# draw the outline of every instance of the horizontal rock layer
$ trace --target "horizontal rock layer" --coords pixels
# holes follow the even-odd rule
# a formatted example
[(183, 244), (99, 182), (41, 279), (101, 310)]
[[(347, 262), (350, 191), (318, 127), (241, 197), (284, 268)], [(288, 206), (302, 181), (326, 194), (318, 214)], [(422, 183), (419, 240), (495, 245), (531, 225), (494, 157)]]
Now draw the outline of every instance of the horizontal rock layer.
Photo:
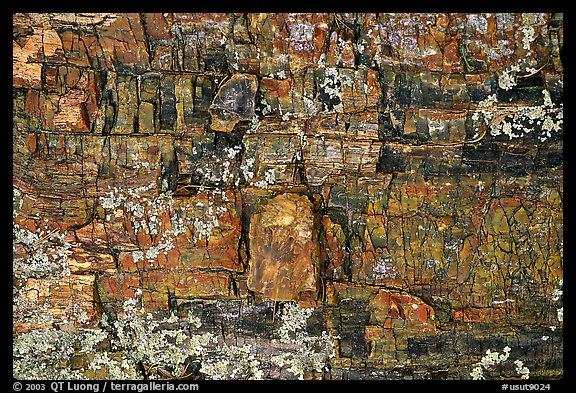
[[(209, 362), (227, 351), (249, 362), (224, 376), (231, 378), (412, 379), (469, 379), (486, 352), (513, 348), (508, 366), (483, 369), (486, 377), (521, 378), (512, 360), (519, 359), (529, 368), (531, 378), (562, 377), (563, 181), (563, 31), (561, 14), (45, 14), (13, 14), (13, 258), (15, 359), (26, 363), (24, 343), (37, 332), (81, 335), (99, 326), (119, 340), (118, 323), (134, 317), (130, 308), (138, 303), (160, 323), (170, 314), (181, 321), (197, 314), (200, 336), (189, 336), (186, 342), (204, 343), (187, 358), (155, 365), (139, 363), (137, 377), (178, 377), (177, 362), (191, 378), (216, 378), (224, 368)], [(45, 360), (47, 370), (56, 367), (96, 379), (119, 375), (86, 366), (108, 355), (120, 363), (137, 352), (126, 340), (114, 346), (104, 341), (86, 354), (73, 349), (57, 365)], [(327, 338), (333, 344), (333, 356), (318, 361)], [(28, 373), (15, 368), (15, 375), (39, 378), (57, 374)], [(174, 337), (169, 320), (158, 333)], [(265, 371), (251, 367), (248, 359), (263, 366)], [(252, 352), (228, 344), (251, 345)], [(293, 356), (300, 350), (309, 363)]]

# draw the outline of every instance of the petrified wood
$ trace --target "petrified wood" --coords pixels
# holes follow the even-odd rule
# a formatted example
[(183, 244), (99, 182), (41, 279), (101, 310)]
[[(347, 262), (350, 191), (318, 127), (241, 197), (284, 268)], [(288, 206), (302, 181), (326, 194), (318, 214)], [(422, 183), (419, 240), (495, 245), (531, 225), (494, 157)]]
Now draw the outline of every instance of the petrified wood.
[(270, 200), (264, 208), (263, 213), (253, 214), (250, 225), (250, 269), (247, 280), (249, 289), (274, 301), (290, 301), (313, 296), (318, 287), (318, 244), (315, 234), (313, 210), (313, 206), (306, 196), (302, 196), (290, 193), (278, 195)]
[(563, 14), (556, 13), (17, 13), (13, 14), (13, 376), (20, 379), (453, 379), (542, 380), (563, 378), (563, 201)]

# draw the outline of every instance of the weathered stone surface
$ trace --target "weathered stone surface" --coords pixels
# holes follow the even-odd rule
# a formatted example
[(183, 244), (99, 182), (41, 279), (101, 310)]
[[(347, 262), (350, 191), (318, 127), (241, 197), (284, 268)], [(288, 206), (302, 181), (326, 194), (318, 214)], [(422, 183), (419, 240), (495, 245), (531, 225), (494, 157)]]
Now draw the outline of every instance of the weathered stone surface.
[(253, 214), (250, 225), (250, 271), (248, 277), (248, 288), (253, 291), (272, 300), (279, 301), (298, 300), (309, 292), (315, 292), (318, 288), (318, 268), (317, 263), (318, 245), (314, 233), (314, 220), (311, 202), (306, 197), (293, 194), (281, 194), (270, 200), (264, 208), (263, 213)]
[(59, 278), (29, 278), (17, 284), (19, 290), (18, 295), (14, 300), (13, 314), (14, 318), (14, 330), (16, 334), (39, 328), (52, 327), (60, 324), (79, 327), (86, 327), (93, 326), (97, 318), (97, 311), (92, 296), (92, 291), (96, 276), (88, 274), (80, 274)]
[(211, 129), (218, 131), (232, 131), (235, 125), (240, 121), (244, 121), (251, 120), (254, 114), (255, 100), (255, 95), (257, 87), (257, 80), (255, 76), (248, 74), (234, 74), (220, 86), (209, 109), (211, 116)]
[[(21, 379), (150, 379), (157, 378), (220, 379), (476, 379), (561, 379), (563, 375), (563, 15), (550, 13), (14, 13), (13, 18), (13, 220), (14, 376)], [(510, 358), (485, 368), (487, 352), (503, 354), (507, 345)]]

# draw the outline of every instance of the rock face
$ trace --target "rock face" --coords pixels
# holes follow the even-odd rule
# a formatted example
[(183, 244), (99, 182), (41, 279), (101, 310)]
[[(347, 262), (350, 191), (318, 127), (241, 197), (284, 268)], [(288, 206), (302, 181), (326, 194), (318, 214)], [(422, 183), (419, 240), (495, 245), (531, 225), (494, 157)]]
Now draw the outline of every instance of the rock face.
[(315, 233), (312, 203), (306, 197), (295, 194), (281, 194), (270, 200), (264, 208), (263, 212), (252, 216), (250, 231), (250, 270), (248, 276), (248, 289), (275, 301), (291, 301), (303, 298), (312, 298), (317, 290), (318, 280), (318, 245)]
[(230, 79), (223, 83), (217, 92), (209, 109), (211, 116), (211, 128), (216, 131), (232, 131), (237, 123), (242, 120), (252, 120), (255, 112), (255, 96), (257, 88), (257, 79), (254, 75), (234, 74)]
[(13, 18), (13, 262), (14, 377), (25, 379), (140, 379), (163, 378), (215, 379), (562, 379), (563, 364), (563, 15), (547, 13), (413, 13), (14, 13)]

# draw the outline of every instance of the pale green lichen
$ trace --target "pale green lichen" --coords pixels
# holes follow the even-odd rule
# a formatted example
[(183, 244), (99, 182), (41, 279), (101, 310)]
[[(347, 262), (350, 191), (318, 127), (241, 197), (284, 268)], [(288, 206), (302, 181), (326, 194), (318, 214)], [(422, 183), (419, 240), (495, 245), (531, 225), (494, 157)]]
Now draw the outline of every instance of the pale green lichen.
[[(169, 314), (144, 312), (142, 302), (142, 290), (137, 290), (134, 297), (126, 300), (113, 321), (105, 315), (99, 322), (101, 329), (89, 329), (70, 326), (65, 330), (50, 328), (33, 330), (16, 336), (13, 349), (14, 359), (14, 377), (24, 379), (84, 379), (88, 378), (111, 379), (173, 378), (183, 375), (191, 361), (200, 365), (200, 372), (206, 379), (265, 379), (274, 367), (286, 371), (295, 378), (301, 379), (310, 374), (324, 372), (334, 354), (332, 338), (325, 332), (318, 336), (309, 335), (306, 330), (309, 319), (313, 312), (313, 308), (303, 308), (291, 303), (285, 304), (276, 338), (269, 342), (273, 355), (264, 350), (262, 355), (257, 348), (250, 344), (237, 345), (226, 343), (223, 338), (212, 332), (200, 331), (203, 326), (201, 318), (190, 311), (184, 316)], [(87, 359), (71, 368), (72, 357), (80, 355)], [(104, 347), (100, 346), (105, 340), (110, 342)]]
[(107, 379), (118, 380), (134, 380), (141, 379), (141, 376), (137, 369), (136, 364), (131, 360), (127, 358), (121, 353), (119, 354), (120, 360), (116, 359), (116, 357), (111, 357), (106, 351), (101, 353), (96, 353), (88, 366), (88, 369), (93, 371), (104, 370)]
[(13, 270), (15, 277), (21, 278), (34, 277), (42, 277), (69, 276), (71, 272), (67, 261), (68, 257), (66, 251), (72, 247), (72, 245), (64, 241), (64, 234), (51, 229), (47, 226), (43, 229), (38, 228), (35, 233), (25, 228), (21, 228), (18, 224), (13, 223), (13, 245), (22, 244), (31, 256), (27, 258), (17, 258), (13, 259)]
[(13, 258), (13, 273), (16, 278), (41, 277), (67, 276), (71, 274), (67, 260), (68, 256), (66, 252), (73, 246), (64, 240), (65, 234), (56, 229), (52, 229), (47, 223), (47, 219), (43, 221), (47, 224), (42, 228), (37, 228), (36, 233), (21, 227), (14, 220), (19, 216), (19, 212), (23, 204), (23, 193), (19, 190), (13, 187), (13, 247), (19, 244), (23, 246), (30, 256), (26, 258)]
[(284, 306), (281, 319), (281, 325), (278, 331), (280, 341), (287, 343), (298, 343), (302, 340), (307, 321), (313, 312), (313, 308), (302, 308), (297, 305), (298, 304), (288, 303)]
[(231, 345), (219, 339), (212, 332), (198, 333), (194, 330), (202, 326), (200, 318), (190, 312), (187, 317), (181, 319), (173, 315), (161, 318), (144, 312), (138, 297), (142, 294), (137, 291), (137, 296), (124, 303), (123, 311), (113, 325), (117, 341), (112, 343), (117, 349), (127, 353), (134, 362), (143, 362), (149, 366), (156, 365), (173, 372), (182, 369), (188, 359), (195, 359), (201, 362), (200, 372), (208, 379), (265, 379), (265, 371), (274, 365), (285, 369), (295, 377), (302, 379), (307, 372), (322, 372), (334, 354), (332, 339), (325, 331), (319, 337), (307, 335), (306, 324), (314, 309), (301, 308), (295, 304), (286, 304), (278, 331), (277, 342), (281, 344), (281, 354), (265, 357), (259, 357), (255, 348), (249, 344), (241, 345)]
[(325, 371), (330, 361), (335, 355), (332, 340), (326, 332), (322, 332), (320, 337), (309, 336), (301, 337), (301, 347), (293, 351), (287, 351), (281, 354), (272, 357), (272, 362), (293, 374), (293, 376), (299, 379), (304, 379), (305, 374), (311, 371), (319, 373)]
[(332, 339), (327, 332), (323, 331), (320, 337), (308, 335), (306, 331), (307, 320), (313, 312), (313, 308), (301, 308), (297, 304), (287, 303), (284, 308), (282, 316), (281, 325), (278, 331), (279, 341), (285, 344), (297, 344), (299, 349), (292, 351), (287, 351), (281, 354), (272, 357), (272, 362), (292, 373), (297, 379), (303, 379), (306, 372), (311, 370), (317, 372), (322, 372), (329, 363), (331, 358), (335, 357), (334, 347)]
[(136, 363), (143, 362), (150, 366), (159, 365), (172, 371), (178, 370), (184, 363), (189, 356), (198, 356), (206, 354), (206, 347), (214, 340), (214, 336), (210, 333), (189, 336), (175, 320), (172, 315), (161, 319), (157, 318), (151, 313), (145, 313), (141, 304), (141, 291), (137, 291), (135, 298), (129, 299), (123, 304), (123, 311), (113, 325), (116, 339), (113, 343), (114, 349), (125, 352)]
[(181, 321), (178, 317), (172, 314), (168, 318), (144, 312), (141, 302), (141, 291), (137, 291), (135, 297), (127, 300), (123, 305), (123, 311), (112, 325), (116, 339), (112, 343), (115, 350), (125, 352), (134, 363), (142, 363), (151, 370), (147, 377), (156, 378), (163, 376), (152, 371), (160, 368), (176, 375), (185, 365), (186, 360), (190, 357), (195, 358), (201, 358), (208, 355), (208, 350), (216, 341), (216, 336), (209, 332), (198, 334), (191, 334), (191, 324), (198, 328), (202, 325), (197, 317), (189, 317)]
[(306, 333), (307, 322), (313, 311), (313, 308), (301, 308), (297, 304), (287, 303), (284, 307), (276, 339), (272, 341), (271, 350), (281, 352), (271, 356), (258, 356), (256, 349), (252, 345), (235, 346), (220, 342), (212, 353), (208, 356), (203, 358), (200, 371), (210, 379), (264, 379), (266, 375), (265, 370), (276, 367), (289, 372), (294, 378), (303, 379), (307, 373), (324, 371), (335, 354), (332, 340), (326, 332), (322, 332), (321, 336), (312, 336)]
[(13, 340), (13, 376), (17, 379), (82, 379), (87, 378), (81, 370), (73, 370), (67, 367), (73, 353), (91, 353), (109, 335), (100, 329), (80, 329), (76, 332), (68, 332), (52, 328), (38, 329), (19, 334)]
[(252, 351), (252, 345), (234, 346), (230, 346), (224, 343), (218, 345), (217, 352), (204, 360), (200, 369), (201, 372), (211, 379), (217, 380), (236, 379), (252, 379), (257, 380), (264, 379), (264, 371), (260, 368), (261, 363)]

